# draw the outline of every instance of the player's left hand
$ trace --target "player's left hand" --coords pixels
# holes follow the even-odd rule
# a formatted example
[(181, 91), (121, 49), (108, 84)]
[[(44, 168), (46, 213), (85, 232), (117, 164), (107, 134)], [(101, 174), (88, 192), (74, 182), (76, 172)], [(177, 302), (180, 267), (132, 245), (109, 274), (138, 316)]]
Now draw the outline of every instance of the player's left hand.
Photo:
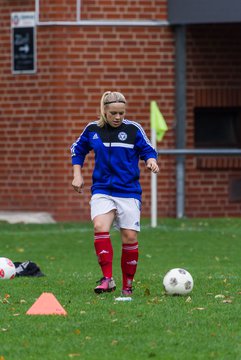
[(154, 173), (158, 173), (159, 171), (159, 167), (156, 161), (157, 160), (153, 158), (149, 158), (146, 163), (146, 167), (151, 171)]

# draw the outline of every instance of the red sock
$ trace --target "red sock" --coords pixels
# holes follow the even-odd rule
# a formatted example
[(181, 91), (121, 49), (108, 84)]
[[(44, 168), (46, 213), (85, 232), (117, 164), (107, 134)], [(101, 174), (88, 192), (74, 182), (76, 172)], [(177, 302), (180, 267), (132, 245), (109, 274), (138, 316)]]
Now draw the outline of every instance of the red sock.
[(122, 269), (123, 289), (131, 288), (135, 273), (136, 273), (137, 266), (138, 260), (138, 242), (131, 244), (122, 244), (122, 250), (121, 267)]
[(96, 232), (94, 235), (94, 244), (97, 257), (104, 277), (111, 278), (112, 276), (112, 270), (113, 250), (109, 232)]

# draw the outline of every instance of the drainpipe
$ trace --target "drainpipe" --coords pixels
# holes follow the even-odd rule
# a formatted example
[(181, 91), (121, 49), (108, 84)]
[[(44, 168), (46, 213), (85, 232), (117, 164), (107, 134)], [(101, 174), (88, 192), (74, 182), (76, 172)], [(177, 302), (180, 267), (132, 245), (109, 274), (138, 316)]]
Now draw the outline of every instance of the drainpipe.
[[(175, 70), (176, 75), (175, 79), (176, 85), (176, 149), (186, 149), (186, 28), (183, 24), (175, 28), (176, 55)], [(183, 218), (185, 215), (185, 155), (177, 155), (176, 160), (176, 218)]]

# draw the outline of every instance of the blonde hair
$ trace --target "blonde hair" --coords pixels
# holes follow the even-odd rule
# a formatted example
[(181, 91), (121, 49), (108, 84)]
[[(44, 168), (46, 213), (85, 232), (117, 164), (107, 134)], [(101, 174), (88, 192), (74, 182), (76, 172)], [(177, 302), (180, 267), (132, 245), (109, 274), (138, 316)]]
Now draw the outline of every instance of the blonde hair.
[(102, 127), (107, 123), (107, 120), (105, 114), (105, 107), (112, 103), (122, 103), (126, 104), (126, 100), (123, 94), (119, 92), (115, 92), (107, 91), (102, 95), (100, 103), (100, 117), (98, 123), (99, 126)]

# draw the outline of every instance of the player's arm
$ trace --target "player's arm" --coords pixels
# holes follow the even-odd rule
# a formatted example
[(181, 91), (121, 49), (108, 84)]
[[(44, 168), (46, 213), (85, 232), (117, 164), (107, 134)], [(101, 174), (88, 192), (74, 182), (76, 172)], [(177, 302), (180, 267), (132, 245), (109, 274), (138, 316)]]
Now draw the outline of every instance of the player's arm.
[(139, 124), (139, 129), (136, 136), (136, 142), (135, 146), (139, 149), (140, 155), (141, 160), (144, 160), (147, 168), (154, 173), (158, 173), (159, 171), (159, 167), (157, 163), (157, 154), (156, 150), (155, 150), (147, 137), (143, 129)]
[(73, 178), (72, 185), (75, 191), (79, 192), (77, 193), (82, 193), (84, 185), (83, 177), (82, 174), (81, 170), (81, 166), (77, 164), (73, 165)]
[(82, 134), (80, 136), (76, 141), (71, 147), (72, 162), (73, 168), (73, 177), (72, 186), (77, 193), (82, 193), (84, 184), (84, 182), (82, 174), (82, 167), (84, 163), (85, 158), (91, 149), (88, 139), (88, 127), (86, 127)]

